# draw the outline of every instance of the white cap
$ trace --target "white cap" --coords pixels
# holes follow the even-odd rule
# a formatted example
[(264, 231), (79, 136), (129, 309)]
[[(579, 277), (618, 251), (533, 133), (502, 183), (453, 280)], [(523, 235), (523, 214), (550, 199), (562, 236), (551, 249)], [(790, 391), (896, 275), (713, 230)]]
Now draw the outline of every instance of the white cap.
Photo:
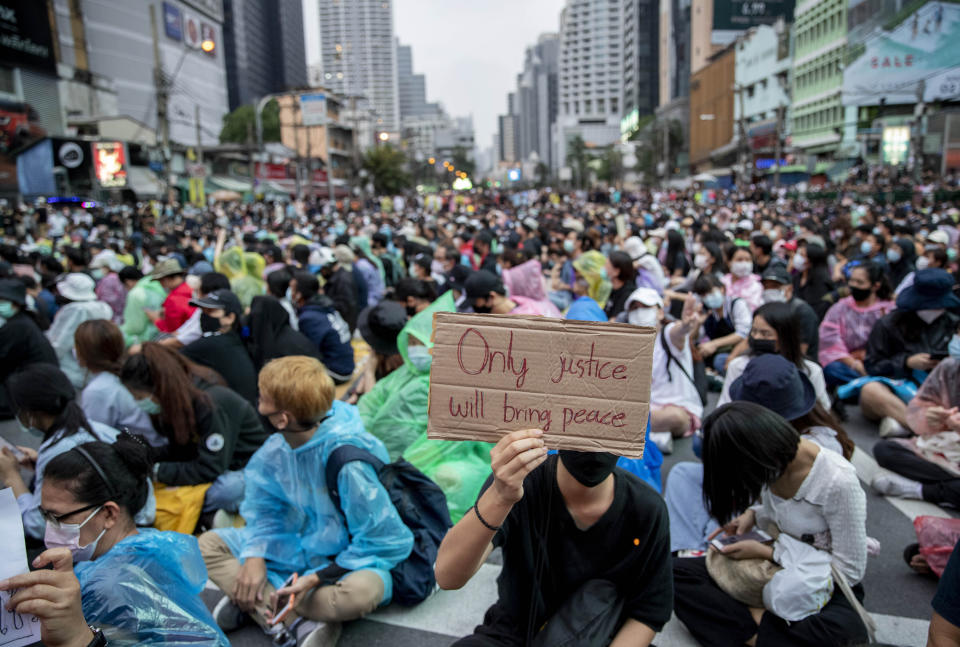
[(623, 245), (623, 251), (629, 255), (634, 262), (638, 260), (648, 253), (648, 251), (642, 240), (637, 236), (632, 236), (627, 238)]
[(663, 307), (663, 302), (661, 297), (654, 289), (646, 287), (638, 288), (629, 296), (625, 305), (625, 309), (629, 310), (632, 302), (638, 302), (647, 307), (652, 307), (656, 306)]
[(944, 231), (939, 229), (927, 235), (926, 242), (944, 245), (949, 245), (950, 240), (948, 234)]
[(97, 297), (94, 291), (95, 286), (95, 282), (89, 275), (82, 273), (71, 273), (62, 277), (56, 284), (57, 290), (61, 296), (74, 302), (87, 301), (95, 301)]

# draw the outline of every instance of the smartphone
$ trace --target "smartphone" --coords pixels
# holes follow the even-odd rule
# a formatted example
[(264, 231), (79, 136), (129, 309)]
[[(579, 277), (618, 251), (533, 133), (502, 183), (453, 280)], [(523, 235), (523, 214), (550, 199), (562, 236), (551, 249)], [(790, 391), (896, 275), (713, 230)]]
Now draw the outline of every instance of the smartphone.
[[(276, 605), (273, 611), (273, 617), (267, 622), (272, 626), (278, 624), (284, 620), (294, 607), (296, 595), (291, 593), (291, 595), (278, 597)], [(296, 582), (298, 578), (297, 573), (293, 573), (284, 583), (281, 588), (286, 588)]]
[(754, 540), (764, 544), (773, 541), (772, 537), (762, 530), (754, 529), (746, 533), (739, 535), (725, 536), (717, 537), (711, 541), (711, 545), (716, 549), (721, 550), (726, 546), (742, 541), (749, 540)]
[(941, 361), (949, 357), (949, 351), (935, 351), (930, 353), (931, 359), (935, 361)]
[(9, 449), (15, 456), (18, 460), (24, 458), (25, 454), (19, 449), (14, 445), (1, 436), (0, 439), (0, 448), (5, 447)]

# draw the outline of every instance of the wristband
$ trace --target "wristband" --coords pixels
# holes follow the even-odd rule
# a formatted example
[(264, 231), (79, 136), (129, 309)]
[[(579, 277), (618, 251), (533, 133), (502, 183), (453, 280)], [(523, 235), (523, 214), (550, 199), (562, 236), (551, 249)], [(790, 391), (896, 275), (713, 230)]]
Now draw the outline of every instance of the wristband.
[(105, 647), (108, 643), (108, 642), (102, 631), (99, 629), (88, 625), (88, 629), (93, 633), (94, 637), (88, 645), (87, 647)]
[(494, 532), (500, 531), (501, 527), (499, 526), (493, 526), (486, 521), (481, 515), (478, 508), (477, 504), (474, 504), (473, 509), (476, 516), (483, 526), (490, 530)]

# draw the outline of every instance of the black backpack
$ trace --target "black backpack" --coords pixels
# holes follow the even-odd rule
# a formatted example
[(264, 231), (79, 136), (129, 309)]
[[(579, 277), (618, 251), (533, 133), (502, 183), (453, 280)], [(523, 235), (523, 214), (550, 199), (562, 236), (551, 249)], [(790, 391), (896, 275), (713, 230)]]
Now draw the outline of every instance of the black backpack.
[(392, 569), (393, 589), (393, 600), (404, 606), (416, 605), (426, 599), (433, 591), (436, 585), (434, 567), (439, 546), (446, 533), (452, 525), (444, 493), (433, 481), (403, 458), (389, 464), (385, 464), (368, 451), (351, 445), (343, 445), (334, 450), (328, 458), (325, 468), (326, 484), (331, 497), (342, 513), (337, 485), (338, 476), (343, 466), (352, 461), (362, 461), (372, 466), (404, 523), (414, 535), (414, 545), (409, 556)]

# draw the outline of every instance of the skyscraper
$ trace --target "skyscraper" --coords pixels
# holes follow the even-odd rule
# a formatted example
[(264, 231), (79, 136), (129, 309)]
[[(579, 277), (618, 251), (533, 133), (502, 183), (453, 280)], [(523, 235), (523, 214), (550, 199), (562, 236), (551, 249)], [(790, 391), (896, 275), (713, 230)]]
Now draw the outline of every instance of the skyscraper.
[(397, 56), (391, 0), (314, 0), (308, 7), (316, 5), (318, 10), (319, 32), (319, 59), (311, 62), (310, 78), (314, 84), (326, 87), (342, 96), (363, 96), (369, 98), (376, 114), (378, 130), (395, 133), (400, 128), (400, 115), (397, 73)]
[[(654, 114), (659, 101), (658, 78), (659, 74), (658, 57), (658, 48), (659, 5), (657, 0), (625, 0), (624, 13), (624, 62), (623, 115), (627, 123), (636, 124), (636, 118)], [(629, 134), (621, 131), (622, 136)]]
[(541, 161), (550, 165), (552, 150), (552, 124), (556, 121), (558, 102), (558, 74), (559, 40), (557, 34), (542, 34), (535, 45), (528, 47), (525, 52), (524, 69), (517, 77), (516, 102), (516, 145), (520, 160), (527, 160), (534, 151)]
[(231, 111), (241, 105), (254, 103), (264, 95), (306, 85), (307, 72), (303, 30), (303, 14), (300, 0), (224, 0), (224, 40), (229, 104)]
[(564, 166), (568, 142), (579, 135), (590, 146), (606, 146), (617, 141), (620, 135), (620, 121), (623, 104), (623, 0), (568, 0), (561, 14), (560, 47), (560, 112), (557, 123), (558, 153), (554, 163), (558, 166)]

